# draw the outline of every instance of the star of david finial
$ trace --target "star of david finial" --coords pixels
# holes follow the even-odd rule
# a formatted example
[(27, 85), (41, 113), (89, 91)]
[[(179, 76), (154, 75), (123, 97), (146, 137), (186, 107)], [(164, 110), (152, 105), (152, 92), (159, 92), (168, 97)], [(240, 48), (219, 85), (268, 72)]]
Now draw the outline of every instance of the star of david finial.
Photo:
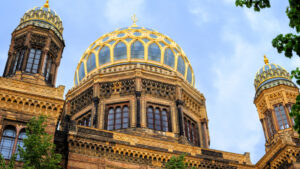
[(131, 18), (133, 22), (133, 25), (131, 26), (137, 26), (136, 23), (138, 20), (135, 14), (131, 17)]
[(46, 0), (46, 3), (44, 5), (45, 8), (49, 8), (49, 0)]

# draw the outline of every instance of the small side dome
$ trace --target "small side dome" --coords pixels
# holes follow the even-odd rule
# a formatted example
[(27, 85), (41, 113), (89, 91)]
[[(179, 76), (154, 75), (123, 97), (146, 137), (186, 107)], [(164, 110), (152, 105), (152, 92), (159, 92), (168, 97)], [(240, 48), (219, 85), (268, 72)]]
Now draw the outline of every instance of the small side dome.
[(291, 81), (289, 73), (282, 67), (279, 65), (272, 63), (269, 64), (269, 62), (265, 55), (264, 57), (265, 65), (261, 68), (260, 68), (256, 74), (254, 82), (254, 85), (257, 92), (258, 90), (264, 85), (277, 80)]
[(19, 24), (16, 30), (18, 30), (30, 25), (37, 26), (44, 28), (53, 30), (56, 34), (61, 40), (63, 39), (62, 35), (64, 27), (63, 29), (63, 27), (61, 19), (54, 10), (53, 10), (49, 8), (48, 0), (47, 1), (44, 6), (40, 7), (34, 7), (34, 8), (27, 11), (21, 19)]

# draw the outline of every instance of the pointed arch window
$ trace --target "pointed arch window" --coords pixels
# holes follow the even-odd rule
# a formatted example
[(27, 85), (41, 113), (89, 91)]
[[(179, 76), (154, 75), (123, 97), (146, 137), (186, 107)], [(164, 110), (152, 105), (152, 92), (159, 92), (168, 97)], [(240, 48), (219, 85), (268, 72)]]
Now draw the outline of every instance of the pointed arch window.
[(284, 130), (283, 129), (289, 128), (289, 126), (286, 113), (282, 104), (281, 104), (274, 106), (274, 108), (277, 120), (279, 127), (280, 130)]
[(0, 151), (3, 157), (3, 158), (8, 159), (10, 159), (13, 152), (14, 144), (16, 136), (16, 131), (14, 127), (9, 126), (9, 127), (6, 128), (3, 132), (3, 133), (0, 145)]
[(149, 45), (148, 50), (148, 60), (150, 60), (160, 62), (161, 60), (161, 51), (159, 47), (156, 43), (153, 43)]
[(118, 42), (116, 46), (114, 48), (114, 60), (128, 59), (127, 58), (127, 49), (126, 44), (122, 42)]
[(151, 129), (162, 131), (171, 131), (170, 118), (170, 113), (168, 108), (164, 106), (154, 105), (153, 106), (152, 104), (147, 107), (147, 127)]
[(144, 57), (144, 45), (139, 41), (134, 41), (136, 42), (132, 43), (131, 48), (131, 58), (138, 59), (143, 59)]
[(185, 63), (183, 58), (181, 57), (183, 56), (178, 56), (178, 58), (177, 71), (180, 72), (184, 77), (185, 73)]
[(76, 119), (78, 125), (89, 127), (91, 127), (91, 111), (88, 111)]
[(165, 50), (164, 57), (164, 64), (165, 64), (171, 67), (174, 67), (175, 59), (175, 58), (174, 54), (170, 48), (168, 48)]
[(118, 104), (108, 105), (106, 109), (107, 110), (106, 121), (106, 126), (107, 130), (112, 130), (125, 129), (129, 127), (129, 112), (130, 112), (129, 108), (128, 103), (122, 103)]
[(110, 62), (110, 48), (106, 46), (104, 46), (99, 52), (99, 60), (98, 58), (99, 62), (99, 65), (102, 65)]
[(92, 53), (88, 56), (87, 63), (86, 62), (87, 66), (87, 71), (90, 72), (94, 69), (96, 68), (96, 64), (95, 55), (96, 54)]
[(41, 51), (40, 49), (36, 49), (32, 48), (31, 50), (30, 48), (30, 52), (27, 60), (26, 67), (26, 72), (33, 73), (37, 73), (39, 68), (40, 61), (41, 55)]

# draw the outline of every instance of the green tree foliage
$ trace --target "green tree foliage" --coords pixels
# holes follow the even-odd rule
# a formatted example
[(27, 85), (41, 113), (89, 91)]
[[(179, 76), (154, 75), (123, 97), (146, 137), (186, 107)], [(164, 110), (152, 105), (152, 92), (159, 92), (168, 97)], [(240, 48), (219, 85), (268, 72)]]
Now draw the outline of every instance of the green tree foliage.
[[(35, 117), (28, 122), (26, 132), (27, 137), (23, 139), (24, 148), (18, 147), (20, 158), (23, 163), (23, 169), (57, 169), (61, 168), (59, 164), (61, 160), (61, 155), (55, 153), (55, 145), (52, 138), (45, 130), (46, 126), (45, 122), (46, 118), (45, 116), (40, 116), (37, 118)], [(6, 167), (5, 161), (0, 154), (0, 168), (7, 169), (13, 169), (15, 163), (16, 157), (16, 153), (12, 158), (9, 164)]]
[(14, 169), (15, 167), (16, 155), (13, 155), (10, 160), (7, 166), (5, 159), (2, 157), (1, 153), (0, 155), (0, 168), (3, 169)]
[(61, 160), (61, 155), (55, 153), (55, 146), (53, 142), (52, 136), (49, 135), (45, 130), (46, 126), (45, 122), (46, 118), (45, 116), (40, 116), (39, 118), (35, 118), (35, 117), (31, 120), (29, 122), (27, 126), (28, 127), (26, 131), (27, 138), (23, 139), (24, 145), (24, 149), (20, 147), (19, 146), (20, 152), (20, 156), (24, 164), (23, 167), (25, 169), (56, 169), (60, 168), (59, 164)]
[(170, 160), (165, 164), (165, 168), (170, 169), (186, 169), (187, 167), (187, 166), (184, 162), (185, 155), (183, 153), (182, 155), (175, 157), (177, 156), (172, 156)]
[[(276, 48), (279, 53), (280, 53), (284, 52), (285, 56), (289, 58), (292, 58), (294, 54), (298, 55), (299, 58), (300, 56), (300, 34), (299, 36), (300, 30), (300, 0), (289, 0), (289, 5), (286, 10), (286, 13), (289, 19), (289, 26), (294, 29), (295, 29), (296, 33), (295, 34), (291, 33), (285, 35), (281, 34), (278, 35), (272, 42), (273, 47)], [(236, 0), (236, 6), (240, 6), (241, 7), (245, 6), (249, 8), (253, 7), (255, 11), (259, 11), (264, 8), (269, 8), (271, 7), (270, 2), (270, 0)], [(300, 95), (298, 95), (296, 99), (296, 103), (292, 108), (290, 115), (294, 118), (295, 122), (295, 126), (294, 127), (296, 131), (300, 134)], [(291, 72), (292, 78), (295, 78), (298, 85), (300, 85), (300, 72), (299, 68), (297, 68)]]

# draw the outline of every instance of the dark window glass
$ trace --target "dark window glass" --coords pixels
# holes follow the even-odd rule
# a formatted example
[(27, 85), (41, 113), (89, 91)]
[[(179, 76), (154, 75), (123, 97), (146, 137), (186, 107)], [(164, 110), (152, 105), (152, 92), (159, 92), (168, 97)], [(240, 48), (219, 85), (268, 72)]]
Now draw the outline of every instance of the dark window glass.
[(114, 48), (114, 60), (128, 59), (127, 58), (127, 48), (125, 44), (126, 43), (120, 42), (118, 42), (116, 46)]
[(40, 64), (41, 50), (32, 48), (31, 50), (30, 48), (30, 51), (26, 66), (26, 71), (30, 73), (36, 73), (38, 72), (39, 64)]
[(187, 117), (184, 117), (185, 134), (186, 137), (188, 141), (189, 141), (193, 144), (195, 145), (199, 145), (198, 130), (197, 123), (191, 119)]
[(16, 55), (12, 65), (13, 67), (11, 71), (13, 72), (11, 73), (15, 73), (17, 70), (21, 70), (22, 65), (24, 57), (25, 50), (19, 50)]
[(160, 62), (161, 60), (161, 51), (159, 47), (156, 43), (153, 43), (149, 45), (148, 50), (148, 60), (150, 60)]
[(183, 58), (181, 57), (183, 56), (178, 56), (178, 58), (177, 71), (181, 73), (183, 75), (185, 75), (185, 63)]
[(47, 55), (44, 62), (44, 64), (43, 68), (44, 66), (43, 73), (46, 81), (50, 81), (51, 77), (51, 68), (53, 64), (52, 58), (48, 55)]
[(115, 105), (114, 105), (108, 109), (107, 120), (107, 130), (114, 130), (121, 129), (125, 129), (129, 127), (129, 109), (128, 104), (117, 104)]
[(167, 48), (165, 51), (164, 56), (164, 64), (165, 64), (171, 67), (175, 67), (174, 66), (175, 57), (174, 54), (171, 49)]
[(153, 129), (154, 129), (154, 123), (153, 112), (153, 108), (152, 107), (148, 107), (147, 112), (147, 124), (148, 128)]
[(0, 147), (0, 151), (3, 157), (3, 158), (8, 159), (10, 159), (12, 154), (14, 143), (16, 135), (16, 133), (15, 129), (11, 128), (8, 128), (4, 130), (1, 141)]
[(108, 120), (108, 125), (107, 129), (109, 130), (113, 130), (114, 126), (114, 109), (112, 108), (109, 109)]
[(275, 134), (275, 130), (272, 118), (272, 114), (269, 112), (267, 112), (266, 115), (266, 119), (268, 131), (269, 137), (270, 138)]
[(287, 119), (286, 113), (282, 105), (283, 104), (280, 104), (274, 107), (274, 108), (276, 115), (276, 117), (278, 122), (279, 128), (280, 130), (284, 129), (289, 128), (289, 125)]
[(94, 53), (91, 53), (87, 60), (87, 64), (86, 62), (87, 66), (87, 71), (89, 72), (96, 68), (96, 64), (95, 55)]
[(110, 61), (110, 51), (109, 47), (106, 46), (102, 48), (99, 53), (99, 59), (98, 57), (99, 61), (99, 65), (104, 65), (102, 64), (109, 63)]
[(154, 108), (152, 107), (154, 106), (148, 106), (147, 111), (147, 127), (151, 129), (162, 131), (171, 131), (169, 121), (169, 114), (167, 110), (166, 109), (160, 110), (162, 109), (158, 107)]
[[(293, 105), (294, 104), (288, 104), (286, 105), (288, 112), (288, 114), (291, 112)], [(294, 117), (290, 116), (289, 116), (292, 122), (292, 125), (295, 125), (295, 122)]]
[(79, 81), (81, 81), (85, 76), (84, 63), (82, 62), (80, 66), (78, 74), (79, 76)]
[(90, 111), (86, 113), (85, 114), (85, 115), (79, 118), (78, 123), (78, 125), (89, 127), (91, 127), (91, 116)]
[(131, 48), (131, 58), (142, 59), (144, 58), (144, 47), (142, 43), (138, 41), (134, 41), (136, 42), (132, 43)]

